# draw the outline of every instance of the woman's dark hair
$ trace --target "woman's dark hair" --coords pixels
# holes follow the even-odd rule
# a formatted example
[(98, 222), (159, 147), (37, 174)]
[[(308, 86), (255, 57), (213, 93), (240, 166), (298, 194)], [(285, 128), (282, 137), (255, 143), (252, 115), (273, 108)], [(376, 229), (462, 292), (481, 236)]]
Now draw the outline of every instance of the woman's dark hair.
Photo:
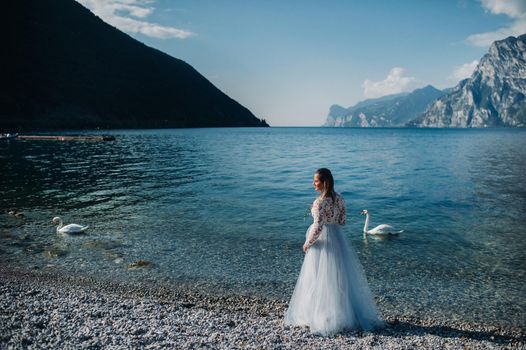
[(319, 180), (323, 183), (323, 190), (321, 194), (322, 199), (330, 196), (334, 201), (335, 201), (334, 180), (332, 174), (330, 170), (326, 168), (321, 168), (315, 171), (318, 175)]

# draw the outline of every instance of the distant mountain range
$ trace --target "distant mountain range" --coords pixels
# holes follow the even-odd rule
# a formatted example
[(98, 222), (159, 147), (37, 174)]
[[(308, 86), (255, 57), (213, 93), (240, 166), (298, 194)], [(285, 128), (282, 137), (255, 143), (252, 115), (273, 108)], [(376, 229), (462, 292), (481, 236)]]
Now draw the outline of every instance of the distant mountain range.
[(458, 127), (526, 127), (526, 34), (518, 37), (511, 37), (493, 43), (488, 52), (481, 60), (470, 78), (463, 80), (453, 88), (440, 91), (431, 86), (416, 90), (408, 94), (391, 95), (376, 99), (366, 100), (348, 108), (335, 105), (331, 106), (326, 122), (323, 126), (340, 127)]
[(336, 105), (331, 106), (330, 111), (324, 126), (335, 127), (403, 127), (410, 121), (418, 117), (431, 102), (444, 95), (446, 93), (429, 85), (423, 88), (415, 90), (410, 93), (404, 93), (386, 96), (374, 99), (370, 99), (360, 102), (354, 106), (346, 108)]
[(74, 0), (17, 0), (4, 3), (4, 33), (2, 61), (2, 93), (0, 97), (0, 131), (15, 131), (32, 129), (131, 128), (198, 127), (225, 126), (268, 126), (265, 121), (257, 118), (246, 108), (223, 93), (187, 63), (143, 44), (104, 22)]
[(453, 90), (430, 105), (421, 117), (409, 123), (410, 126), (427, 127), (526, 127), (526, 34), (516, 37), (509, 37), (504, 40), (494, 42), (487, 53), (481, 60), (470, 78), (461, 81)]

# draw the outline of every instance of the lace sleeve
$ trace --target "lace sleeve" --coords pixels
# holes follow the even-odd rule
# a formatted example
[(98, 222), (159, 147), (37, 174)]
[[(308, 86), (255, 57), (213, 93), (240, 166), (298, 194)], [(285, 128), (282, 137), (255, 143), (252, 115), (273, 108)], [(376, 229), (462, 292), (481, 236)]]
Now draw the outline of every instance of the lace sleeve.
[(307, 241), (308, 246), (312, 246), (317, 239), (321, 233), (323, 227), (323, 223), (326, 222), (326, 210), (324, 210), (325, 204), (328, 202), (324, 200), (318, 200), (313, 203), (312, 213), (313, 217), (313, 225), (309, 234)]
[(336, 222), (341, 225), (345, 225), (346, 223), (346, 213), (345, 202), (342, 196), (338, 196), (338, 199), (336, 203), (338, 215), (336, 219)]

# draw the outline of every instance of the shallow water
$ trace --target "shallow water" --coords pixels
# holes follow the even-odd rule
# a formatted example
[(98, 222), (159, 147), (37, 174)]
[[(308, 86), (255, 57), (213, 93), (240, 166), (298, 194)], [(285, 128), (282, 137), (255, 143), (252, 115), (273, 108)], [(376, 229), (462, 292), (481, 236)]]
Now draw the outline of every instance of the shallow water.
[[(345, 230), (359, 255), (381, 310), (398, 313), (525, 327), (526, 296), (526, 180), (526, 130), (331, 129), (327, 128), (284, 128), (250, 129), (227, 129), (141, 130), (104, 132), (117, 136), (114, 142), (13, 141), (0, 143), (0, 252), (2, 260), (23, 266), (119, 279), (182, 284), (218, 293), (252, 294), (289, 299), (303, 258), (301, 247), (309, 222), (303, 215), (316, 195), (311, 188), (312, 171), (321, 166), (331, 167), (336, 179), (336, 189), (346, 197), (349, 223)], [(367, 208), (371, 213), (372, 226), (385, 222), (404, 230), (399, 236), (383, 240), (363, 238), (361, 210)], [(66, 223), (90, 224), (87, 235), (68, 236), (57, 235), (50, 221), (56, 215), (64, 217)], [(153, 262), (152, 268), (128, 269), (128, 264), (141, 259)], [(5, 213), (14, 208), (24, 211), (25, 219), (16, 218)]]

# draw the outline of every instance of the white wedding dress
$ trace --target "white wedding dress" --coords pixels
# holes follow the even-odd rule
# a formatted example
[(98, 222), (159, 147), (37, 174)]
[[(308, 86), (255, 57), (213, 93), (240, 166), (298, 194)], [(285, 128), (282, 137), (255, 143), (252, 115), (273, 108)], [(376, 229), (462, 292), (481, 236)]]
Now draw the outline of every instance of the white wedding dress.
[(311, 211), (314, 221), (307, 231), (306, 241), (310, 246), (307, 252), (292, 296), (285, 317), (285, 324), (309, 327), (311, 332), (322, 335), (331, 335), (346, 329), (370, 330), (383, 327), (385, 322), (380, 318), (363, 270), (356, 253), (342, 231), (342, 226), (346, 222), (345, 204), (341, 195), (336, 194), (335, 201), (331, 198), (317, 199), (313, 203)]

